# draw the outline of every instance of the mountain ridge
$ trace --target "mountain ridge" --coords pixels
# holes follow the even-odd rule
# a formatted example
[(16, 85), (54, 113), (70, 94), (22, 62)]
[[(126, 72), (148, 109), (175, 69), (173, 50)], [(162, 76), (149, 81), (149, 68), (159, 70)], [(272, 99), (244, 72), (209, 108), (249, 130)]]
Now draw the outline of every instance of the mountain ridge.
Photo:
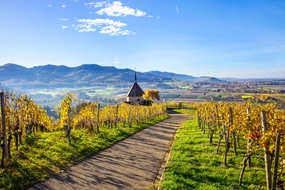
[[(98, 83), (104, 83), (108, 82), (113, 83), (128, 83), (134, 81), (134, 73), (135, 71), (128, 68), (120, 69), (113, 66), (101, 66), (97, 64), (85, 64), (78, 66), (73, 67), (69, 67), (64, 65), (58, 65), (60, 66), (50, 64), (46, 65), (39, 66), (35, 66), (31, 68), (27, 68), (23, 66), (12, 63), (8, 63), (0, 67), (0, 82), (7, 85), (30, 86), (71, 86), (90, 85)], [(140, 82), (158, 82), (169, 81), (186, 80), (193, 81), (199, 79), (199, 77), (194, 77), (190, 75), (171, 73), (172, 72), (151, 71), (146, 72), (137, 72), (138, 80)]]

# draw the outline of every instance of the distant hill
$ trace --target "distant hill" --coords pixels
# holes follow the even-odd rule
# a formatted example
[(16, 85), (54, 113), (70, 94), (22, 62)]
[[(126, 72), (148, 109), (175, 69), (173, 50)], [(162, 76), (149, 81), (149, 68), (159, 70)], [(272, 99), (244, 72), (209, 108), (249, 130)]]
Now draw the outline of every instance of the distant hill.
[[(134, 81), (134, 70), (128, 69), (119, 69), (115, 67), (111, 66), (102, 66), (95, 64), (85, 64), (80, 66), (74, 67), (60, 66), (52, 65), (36, 66), (31, 68), (27, 68), (13, 63), (8, 63), (0, 67), (0, 81), (3, 85), (14, 86), (18, 86), (22, 88), (39, 87), (62, 87), (87, 86), (100, 83), (128, 83)], [(153, 82), (174, 81), (181, 80), (192, 81), (196, 81), (200, 79), (199, 77), (194, 77), (189, 75), (179, 74), (167, 72), (153, 71), (147, 72), (137, 72), (137, 78), (139, 82)]]
[(145, 73), (151, 74), (156, 76), (167, 77), (172, 79), (173, 80), (186, 80), (191, 81), (196, 80), (200, 77), (194, 77), (190, 75), (180, 74), (173, 73), (169, 72), (153, 71), (150, 71)]
[[(0, 67), (0, 83), (7, 85), (27, 87), (31, 86), (35, 87), (54, 86), (76, 86), (91, 85), (97, 83), (104, 83), (106, 82), (115, 83), (134, 82), (134, 71), (130, 69), (118, 69), (114, 67), (105, 66), (101, 66), (96, 64), (87, 64), (75, 67), (60, 66), (52, 65), (36, 66), (31, 68), (27, 68), (13, 63), (8, 63)], [(146, 82), (165, 81), (172, 80), (172, 77), (162, 76), (157, 76), (150, 73), (137, 72), (137, 77), (140, 82)]]
[(206, 76), (203, 76), (199, 77), (200, 78), (196, 81), (199, 82), (223, 82), (226, 80), (219, 79), (214, 77)]

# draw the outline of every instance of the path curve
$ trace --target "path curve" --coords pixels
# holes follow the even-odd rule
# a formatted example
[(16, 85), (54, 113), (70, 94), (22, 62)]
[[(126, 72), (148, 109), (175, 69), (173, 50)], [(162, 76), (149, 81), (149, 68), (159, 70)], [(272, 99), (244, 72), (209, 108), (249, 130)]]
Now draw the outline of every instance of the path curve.
[(143, 130), (108, 148), (72, 167), (63, 173), (59, 175), (49, 179), (45, 182), (34, 185), (28, 190), (45, 190), (49, 189), (54, 190), (69, 190), (73, 189), (100, 190), (113, 190), (117, 189), (134, 190), (146, 189), (152, 185), (156, 181), (160, 179), (161, 175), (161, 167), (174, 135), (181, 123), (191, 118), (190, 115), (172, 113), (169, 118), (150, 127)]

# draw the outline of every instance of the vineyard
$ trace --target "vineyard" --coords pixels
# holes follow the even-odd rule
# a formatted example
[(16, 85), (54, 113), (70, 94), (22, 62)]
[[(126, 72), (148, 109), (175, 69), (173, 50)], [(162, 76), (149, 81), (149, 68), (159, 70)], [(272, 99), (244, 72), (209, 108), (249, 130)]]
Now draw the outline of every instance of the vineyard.
[[(187, 113), (193, 114), (193, 110), (197, 110), (197, 126), (202, 136), (208, 136), (208, 144), (215, 144), (213, 151), (219, 155), (223, 155), (223, 159), (214, 161), (227, 168), (232, 165), (233, 160), (231, 156), (239, 157), (241, 152), (245, 154), (242, 161), (235, 164), (240, 166), (240, 171), (238, 177), (238, 185), (242, 187), (244, 178), (248, 179), (247, 175), (257, 162), (254, 161), (263, 159), (265, 184), (266, 189), (284, 188), (285, 152), (285, 111), (279, 109), (273, 104), (259, 104), (250, 102), (240, 103), (231, 103), (217, 102), (199, 103), (169, 102), (162, 104), (154, 104), (150, 106), (135, 106), (124, 103), (113, 106), (100, 107), (100, 103), (92, 102), (84, 102), (77, 105), (72, 94), (68, 94), (57, 107), (59, 119), (55, 119), (47, 115), (45, 110), (26, 95), (19, 95), (8, 92), (1, 92), (1, 143), (2, 153), (0, 177), (0, 189), (22, 189), (55, 173), (60, 173), (61, 168), (67, 167), (71, 160), (80, 160), (89, 155), (116, 142), (121, 140), (141, 129), (152, 121), (159, 121), (167, 117), (166, 110), (176, 108), (183, 110)], [(39, 177), (31, 175), (33, 170)], [(24, 182), (21, 184), (17, 181)]]
[[(101, 108), (99, 103), (93, 102), (84, 102), (77, 105), (71, 93), (67, 95), (58, 106), (59, 119), (55, 120), (54, 118), (48, 116), (43, 108), (26, 95), (19, 95), (7, 92), (1, 94), (1, 140), (2, 154), (0, 177), (0, 189), (21, 189), (30, 185), (38, 180), (31, 173), (33, 168), (41, 176), (40, 179), (45, 179), (49, 174), (60, 172), (60, 167), (66, 167), (68, 160), (72, 159), (79, 160), (91, 154), (116, 142), (149, 125), (154, 121), (157, 122), (167, 117), (165, 104), (154, 104), (151, 106), (135, 106), (124, 103), (114, 106), (107, 105)], [(18, 180), (23, 181), (23, 184), (18, 183)], [(24, 175), (27, 179), (21, 179)], [(44, 173), (42, 176), (40, 172)]]
[(202, 132), (208, 134), (210, 144), (213, 143), (213, 135), (217, 135), (219, 139), (217, 143), (216, 153), (220, 153), (222, 151), (220, 147), (222, 142), (224, 143), (224, 152), (223, 165), (227, 167), (228, 157), (228, 153), (231, 147), (236, 156), (237, 154), (237, 147), (244, 148), (246, 152), (243, 162), (239, 178), (239, 185), (242, 185), (242, 182), (246, 167), (251, 168), (252, 159), (258, 159), (260, 154), (264, 154), (264, 162), (266, 174), (266, 185), (267, 189), (276, 189), (277, 186), (283, 187), (284, 181), (285, 157), (285, 111), (277, 109), (274, 104), (264, 104), (266, 105), (255, 104), (248, 102), (240, 104), (232, 103), (225, 103), (221, 102), (217, 103), (210, 102), (201, 104), (197, 109), (198, 121), (198, 125)]
[[(254, 102), (235, 103), (215, 102), (199, 103), (169, 102), (167, 106), (171, 108), (178, 109), (184, 113), (188, 113), (193, 114), (193, 110), (197, 110), (197, 125), (192, 121), (187, 133), (179, 134), (178, 139), (179, 144), (174, 147), (173, 153), (173, 157), (170, 158), (169, 171), (166, 176), (167, 180), (161, 184), (164, 189), (188, 188), (193, 184), (197, 183), (199, 176), (205, 181), (210, 176), (217, 179), (217, 183), (233, 185), (224, 181), (219, 182), (220, 178), (209, 173), (205, 176), (199, 174), (192, 178), (184, 177), (193, 175), (191, 171), (187, 171), (182, 175), (182, 179), (174, 179), (179, 176), (178, 173), (183, 173), (186, 167), (190, 170), (198, 170), (192, 166), (188, 168), (188, 164), (193, 163), (190, 161), (180, 165), (187, 160), (193, 160), (196, 164), (195, 152), (202, 152), (200, 143), (196, 144), (201, 150), (196, 150), (192, 149), (195, 143), (195, 130), (192, 128), (198, 126), (199, 131), (199, 135), (201, 139), (205, 136), (209, 139), (207, 143), (212, 150), (208, 150), (209, 147), (205, 147), (212, 158), (206, 162), (212, 163), (216, 166), (224, 168), (219, 170), (226, 172), (232, 172), (238, 168), (241, 170), (238, 175), (231, 173), (227, 174), (230, 176), (235, 175), (238, 181), (235, 185), (234, 189), (244, 189), (243, 180), (246, 176), (246, 185), (251, 184), (248, 180), (248, 176), (256, 176), (251, 180), (255, 184), (259, 182), (260, 189), (284, 189), (285, 176), (284, 172), (285, 166), (285, 111), (278, 109), (276, 104), (258, 104)], [(255, 171), (262, 171), (265, 183), (261, 182), (264, 180), (256, 181), (260, 175)], [(262, 169), (258, 168), (260, 166), (261, 160), (263, 160)], [(190, 149), (193, 151), (194, 152), (184, 152)], [(182, 132), (188, 127), (182, 127)], [(201, 168), (206, 167), (202, 162)], [(176, 180), (180, 182), (172, 184)], [(185, 185), (182, 181), (188, 181)], [(194, 157), (185, 156), (190, 154)], [(243, 159), (239, 158), (242, 153)], [(187, 145), (192, 144), (191, 148)], [(217, 156), (211, 154), (214, 152)], [(200, 172), (205, 171), (202, 168)], [(193, 135), (192, 140), (189, 138)], [(211, 187), (205, 186), (206, 189)], [(215, 173), (220, 173), (216, 170)], [(225, 188), (224, 186), (219, 188)], [(172, 174), (177, 173), (177, 175)]]

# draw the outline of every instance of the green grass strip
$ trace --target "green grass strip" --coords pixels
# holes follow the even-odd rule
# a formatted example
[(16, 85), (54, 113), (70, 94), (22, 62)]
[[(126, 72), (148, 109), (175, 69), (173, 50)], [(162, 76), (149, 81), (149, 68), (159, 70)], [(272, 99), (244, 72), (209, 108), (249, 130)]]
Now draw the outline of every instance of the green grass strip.
[(251, 168), (246, 168), (243, 180), (243, 186), (238, 186), (239, 176), (241, 170), (244, 153), (244, 149), (238, 149), (238, 155), (235, 156), (231, 147), (228, 156), (228, 166), (223, 166), (222, 162), (223, 160), (225, 148), (223, 144), (220, 148), (220, 153), (217, 154), (215, 150), (218, 141), (217, 134), (214, 135), (213, 144), (210, 144), (206, 134), (202, 134), (201, 130), (197, 127), (197, 119), (193, 119), (183, 123), (177, 132), (172, 148), (169, 160), (163, 175), (163, 179), (160, 184), (161, 189), (168, 190), (175, 190), (173, 189), (182, 190), (192, 189), (211, 190), (220, 190), (227, 189), (225, 190), (248, 189), (266, 189), (266, 183), (263, 158), (262, 153), (258, 155), (254, 154), (252, 159), (253, 167)]
[(184, 114), (195, 115), (196, 115), (196, 110), (192, 109), (173, 109), (172, 111)]

